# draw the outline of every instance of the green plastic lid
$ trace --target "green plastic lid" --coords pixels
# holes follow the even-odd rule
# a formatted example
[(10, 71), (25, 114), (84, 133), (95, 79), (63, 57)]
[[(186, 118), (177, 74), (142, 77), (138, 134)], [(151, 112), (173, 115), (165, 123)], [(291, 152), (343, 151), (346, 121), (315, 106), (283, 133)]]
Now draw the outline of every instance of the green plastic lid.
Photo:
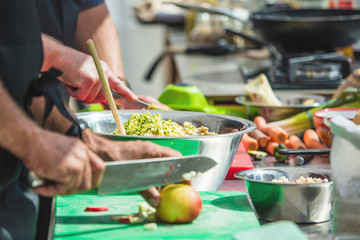
[(189, 84), (183, 83), (168, 84), (158, 99), (162, 103), (166, 105), (175, 110), (202, 112), (216, 114), (237, 116), (238, 117), (245, 117), (245, 115), (242, 111), (219, 106), (215, 106), (208, 104), (207, 100), (198, 87)]
[(162, 103), (167, 105), (173, 109), (178, 110), (198, 111), (202, 112), (206, 111), (204, 109), (209, 105), (205, 97), (201, 92), (196, 86), (182, 83), (177, 83), (175, 84), (170, 84), (166, 86), (166, 87), (158, 99)]

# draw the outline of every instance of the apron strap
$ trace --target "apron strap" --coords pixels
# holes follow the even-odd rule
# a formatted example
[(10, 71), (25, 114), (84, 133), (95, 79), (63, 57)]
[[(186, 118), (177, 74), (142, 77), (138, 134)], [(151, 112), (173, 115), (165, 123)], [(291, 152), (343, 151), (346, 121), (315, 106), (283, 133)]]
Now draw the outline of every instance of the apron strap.
[(57, 79), (62, 73), (59, 69), (52, 68), (47, 72), (43, 72), (39, 78), (32, 82), (26, 95), (24, 99), (24, 107), (27, 113), (33, 118), (30, 108), (32, 101), (32, 97), (37, 97), (44, 96), (45, 102), (45, 107), (44, 116), (42, 120), (42, 126), (45, 126), (45, 123), (51, 112), (51, 111), (55, 105), (62, 115), (72, 122), (73, 124), (66, 133), (66, 135), (71, 136), (79, 136), (81, 139), (81, 128), (79, 122), (73, 118), (73, 117), (68, 111), (65, 105), (60, 92), (57, 86), (58, 81)]

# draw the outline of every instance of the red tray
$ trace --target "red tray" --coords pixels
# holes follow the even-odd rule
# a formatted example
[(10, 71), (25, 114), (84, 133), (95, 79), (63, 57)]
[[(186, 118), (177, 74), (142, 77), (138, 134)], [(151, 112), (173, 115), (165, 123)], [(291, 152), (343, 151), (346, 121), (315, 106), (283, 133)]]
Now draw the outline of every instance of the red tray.
[(240, 142), (240, 144), (234, 158), (232, 163), (227, 174), (225, 179), (229, 180), (236, 179), (234, 176), (235, 173), (240, 171), (252, 169), (254, 167), (250, 157), (245, 148), (242, 142)]

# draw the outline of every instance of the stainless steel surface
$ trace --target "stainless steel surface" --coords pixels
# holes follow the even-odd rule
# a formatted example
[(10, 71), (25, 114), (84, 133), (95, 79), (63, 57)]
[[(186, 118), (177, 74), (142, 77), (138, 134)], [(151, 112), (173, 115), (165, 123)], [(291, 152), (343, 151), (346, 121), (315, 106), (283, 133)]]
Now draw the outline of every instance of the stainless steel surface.
[[(122, 141), (135, 140), (148, 140), (164, 146), (170, 147), (179, 151), (184, 155), (190, 155), (197, 154), (210, 157), (217, 162), (217, 166), (208, 171), (200, 176), (192, 182), (195, 189), (205, 191), (215, 191), (219, 189), (226, 175), (237, 150), (243, 134), (252, 131), (257, 127), (254, 123), (248, 120), (230, 116), (195, 112), (179, 111), (167, 111), (149, 110), (150, 113), (160, 113), (162, 118), (166, 120), (170, 119), (180, 124), (186, 121), (193, 123), (196, 127), (203, 126), (208, 127), (210, 131), (215, 131), (218, 135), (200, 136), (168, 137), (158, 137), (122, 136), (110, 134), (116, 129), (115, 123), (113, 119), (110, 111), (106, 111), (82, 113), (77, 114), (77, 117), (86, 121), (90, 127), (94, 131), (109, 139)], [(126, 122), (132, 114), (146, 112), (143, 110), (123, 110), (118, 112), (123, 123)]]
[(274, 92), (280, 101), (284, 105), (280, 106), (270, 106), (262, 104), (255, 103), (250, 101), (249, 97), (245, 96), (240, 96), (235, 98), (235, 102), (244, 106), (247, 114), (252, 116), (261, 115), (268, 121), (275, 121), (284, 119), (298, 113), (320, 105), (326, 102), (326, 98), (322, 96), (313, 94), (298, 93), (292, 92)]
[(130, 101), (120, 94), (113, 92), (112, 93), (114, 100), (117, 106), (120, 106), (126, 109), (149, 109), (147, 108), (151, 105), (141, 100), (134, 101)]
[[(268, 221), (289, 220), (299, 223), (319, 223), (331, 220), (332, 200), (332, 192), (331, 171), (324, 169), (314, 169), (297, 167), (285, 167), (283, 168), (263, 168), (244, 171), (235, 174), (236, 177), (245, 181), (250, 199), (253, 206), (260, 219)], [(301, 176), (308, 177), (326, 178), (329, 179), (329, 183), (309, 183), (305, 184), (285, 183), (275, 183), (271, 181), (274, 179), (279, 179), (284, 176), (288, 178), (291, 182)]]
[(217, 165), (215, 161), (210, 158), (203, 156), (196, 155), (194, 156), (172, 157), (135, 160), (112, 162), (105, 162), (106, 168), (103, 179), (97, 190), (98, 195), (99, 194), (133, 192), (143, 190), (153, 186), (162, 186), (167, 184), (179, 182), (183, 180), (183, 175), (192, 171), (196, 173), (203, 173)]

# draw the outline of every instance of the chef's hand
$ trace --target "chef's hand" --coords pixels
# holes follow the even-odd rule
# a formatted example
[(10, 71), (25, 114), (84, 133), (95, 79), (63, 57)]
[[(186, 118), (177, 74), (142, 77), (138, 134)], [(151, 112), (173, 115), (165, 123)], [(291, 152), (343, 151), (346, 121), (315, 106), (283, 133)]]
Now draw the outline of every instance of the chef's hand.
[[(60, 81), (64, 82), (70, 95), (76, 99), (82, 100), (86, 103), (100, 103), (107, 102), (94, 62), (91, 56), (64, 45), (53, 38), (45, 34), (42, 34), (42, 38), (44, 53), (44, 59), (41, 71), (47, 71), (53, 67), (62, 71), (63, 73), (59, 78)], [(122, 95), (128, 99), (134, 101), (138, 99), (136, 95), (111, 71), (105, 62), (101, 61), (101, 63), (105, 76), (109, 83), (110, 88), (114, 91)]]
[(138, 95), (139, 100), (141, 100), (147, 103), (152, 104), (157, 107), (163, 110), (173, 110), (170, 107), (164, 104), (163, 104), (160, 102), (155, 98), (150, 96), (144, 95)]
[(39, 137), (35, 138), (28, 153), (22, 158), (26, 167), (33, 171), (41, 177), (55, 182), (32, 189), (39, 194), (48, 197), (58, 195), (67, 195), (85, 191), (97, 187), (101, 181), (105, 168), (103, 161), (80, 140), (73, 137), (69, 137), (59, 134), (41, 129)]
[(104, 138), (96, 134), (90, 129), (85, 129), (82, 133), (82, 139), (89, 147), (93, 151), (105, 161), (114, 161), (129, 160), (149, 158), (162, 157), (166, 157), (181, 156), (181, 153), (177, 151), (170, 148), (158, 145), (149, 141), (115, 141)]
[[(81, 100), (86, 104), (95, 103), (107, 102), (95, 65), (91, 56), (80, 52), (70, 48), (68, 48), (68, 59), (61, 69), (64, 73), (58, 78), (66, 84), (66, 87), (70, 95), (75, 98)], [(128, 99), (134, 101), (138, 99), (136, 95), (126, 86), (124, 82), (117, 78), (104, 61), (100, 61), (106, 78), (108, 80), (110, 88), (114, 91), (122, 95)]]

